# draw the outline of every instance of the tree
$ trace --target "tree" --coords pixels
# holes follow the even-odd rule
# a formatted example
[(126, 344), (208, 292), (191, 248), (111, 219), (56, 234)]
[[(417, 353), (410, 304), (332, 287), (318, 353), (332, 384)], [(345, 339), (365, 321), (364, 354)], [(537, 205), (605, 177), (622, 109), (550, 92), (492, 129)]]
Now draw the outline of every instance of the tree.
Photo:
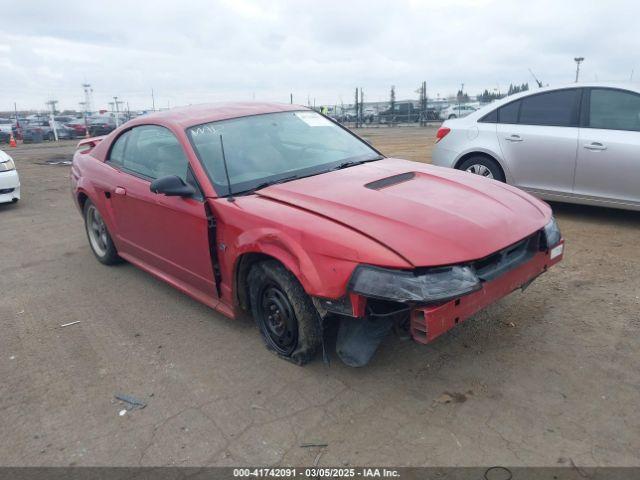
[(458, 103), (462, 103), (469, 102), (470, 100), (469, 96), (461, 90), (458, 90), (456, 97), (457, 97), (457, 101)]
[(485, 89), (482, 93), (477, 96), (478, 100), (482, 103), (489, 103), (497, 99), (505, 98), (504, 97), (505, 95), (498, 92), (491, 92), (487, 89)]

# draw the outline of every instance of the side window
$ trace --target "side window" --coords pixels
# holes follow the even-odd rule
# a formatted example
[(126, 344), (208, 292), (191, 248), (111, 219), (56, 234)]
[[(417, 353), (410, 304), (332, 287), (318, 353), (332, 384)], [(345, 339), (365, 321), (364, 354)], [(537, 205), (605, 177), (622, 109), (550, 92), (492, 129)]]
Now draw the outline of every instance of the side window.
[(620, 90), (608, 89), (592, 89), (590, 96), (588, 126), (592, 128), (622, 130), (640, 131), (640, 95), (630, 92)]
[(506, 124), (513, 124), (518, 123), (518, 117), (521, 101), (514, 101), (498, 109), (498, 122)]
[(522, 104), (520, 111), (519, 124), (534, 125), (557, 126), (577, 126), (577, 111), (578, 89), (567, 89), (528, 96), (521, 100)]
[(127, 141), (131, 131), (127, 131), (119, 137), (115, 142), (111, 149), (108, 162), (118, 166), (123, 166), (124, 154)]
[(498, 110), (497, 109), (483, 116), (479, 121), (479, 122), (486, 123), (495, 123), (497, 122), (498, 114), (497, 115)]
[(123, 166), (128, 171), (139, 174), (150, 179), (155, 179), (175, 174), (187, 182), (188, 161), (180, 144), (172, 132), (162, 126), (146, 125), (131, 129), (131, 135), (126, 144)]

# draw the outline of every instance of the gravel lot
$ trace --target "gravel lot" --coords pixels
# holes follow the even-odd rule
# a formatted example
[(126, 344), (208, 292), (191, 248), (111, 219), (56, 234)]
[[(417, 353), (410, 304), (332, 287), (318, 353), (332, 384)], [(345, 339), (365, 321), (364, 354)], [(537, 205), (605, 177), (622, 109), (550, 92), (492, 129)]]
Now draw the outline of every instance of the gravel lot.
[[(5, 465), (260, 465), (270, 464), (369, 465), (640, 465), (640, 213), (553, 204), (568, 245), (564, 262), (540, 278), (525, 293), (515, 293), (425, 347), (390, 337), (369, 366), (362, 369), (347, 368), (335, 356), (329, 367), (319, 360), (302, 369), (277, 358), (265, 349), (251, 320), (230, 321), (132, 266), (104, 267), (93, 258), (69, 191), (68, 166), (46, 164), (46, 160), (70, 158), (73, 142), (12, 148), (22, 181), (24, 198), (16, 205), (0, 206), (0, 292), (0, 413), (0, 464)], [(435, 129), (391, 128), (361, 131), (386, 154), (428, 162)], [(148, 407), (118, 414), (125, 407), (113, 397), (122, 392), (146, 401)], [(327, 447), (300, 447), (305, 443), (322, 443)]]

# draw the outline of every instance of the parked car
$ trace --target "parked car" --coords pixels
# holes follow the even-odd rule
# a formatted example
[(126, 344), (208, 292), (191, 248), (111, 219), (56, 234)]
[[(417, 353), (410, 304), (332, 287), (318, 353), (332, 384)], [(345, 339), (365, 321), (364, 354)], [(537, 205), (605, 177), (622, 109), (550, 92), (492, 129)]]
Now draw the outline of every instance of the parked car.
[(22, 127), (22, 137), (24, 143), (37, 143), (41, 142), (45, 140), (54, 140), (55, 138), (53, 132), (49, 126), (36, 123), (28, 123)]
[(12, 128), (12, 124), (10, 123), (3, 123), (1, 124), (0, 125), (0, 144), (7, 143), (7, 145), (10, 141), (10, 137), (13, 131)]
[(548, 205), (517, 189), (465, 173), (387, 157), (342, 126), (310, 110), (294, 105), (236, 103), (211, 106), (194, 106), (151, 114), (129, 122), (104, 138), (82, 140), (72, 162), (71, 177), (73, 196), (84, 218), (89, 244), (98, 261), (108, 265), (125, 259), (231, 318), (250, 310), (269, 349), (301, 365), (310, 360), (323, 343), (323, 324), (339, 321), (337, 353), (347, 365), (364, 366), (393, 325), (405, 325), (416, 342), (427, 343), (487, 305), (528, 284), (562, 258), (563, 241)]
[(85, 137), (87, 133), (87, 123), (84, 118), (75, 119), (65, 124), (74, 130), (75, 137)]
[(20, 185), (19, 176), (12, 158), (8, 154), (1, 150), (0, 151), (0, 203), (17, 202), (20, 198)]
[(68, 126), (60, 122), (56, 121), (55, 126), (58, 139), (72, 139), (76, 138), (76, 133), (75, 129)]
[(93, 118), (89, 124), (89, 134), (92, 136), (106, 135), (115, 130), (116, 127), (115, 118), (108, 116)]
[(455, 168), (503, 181), (531, 192), (543, 199), (629, 209), (640, 211), (640, 89), (627, 85), (592, 83), (530, 91), (500, 100), (463, 119), (445, 122), (437, 134), (438, 141), (433, 152), (433, 164)]
[(465, 117), (478, 110), (476, 106), (460, 104), (456, 104), (448, 107), (440, 112), (441, 119), (450, 119), (461, 118)]

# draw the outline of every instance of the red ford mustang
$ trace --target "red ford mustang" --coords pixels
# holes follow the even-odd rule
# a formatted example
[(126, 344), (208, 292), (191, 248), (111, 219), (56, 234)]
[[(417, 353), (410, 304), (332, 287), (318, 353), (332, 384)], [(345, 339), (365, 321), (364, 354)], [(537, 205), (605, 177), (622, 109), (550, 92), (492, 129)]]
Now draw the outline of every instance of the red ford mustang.
[(367, 364), (384, 336), (394, 327), (404, 327), (417, 342), (426, 343), (508, 293), (525, 286), (563, 257), (563, 241), (548, 205), (513, 187), (472, 174), (386, 157), (351, 132), (316, 112), (294, 105), (235, 103), (190, 107), (152, 114), (130, 121), (107, 136), (82, 141), (74, 157), (71, 176), (73, 196), (84, 217), (89, 243), (98, 261), (108, 265), (125, 259), (231, 318), (248, 310), (256, 321), (268, 347), (281, 356), (303, 365), (323, 346), (325, 326), (338, 321), (337, 353), (345, 363), (355, 366)]

